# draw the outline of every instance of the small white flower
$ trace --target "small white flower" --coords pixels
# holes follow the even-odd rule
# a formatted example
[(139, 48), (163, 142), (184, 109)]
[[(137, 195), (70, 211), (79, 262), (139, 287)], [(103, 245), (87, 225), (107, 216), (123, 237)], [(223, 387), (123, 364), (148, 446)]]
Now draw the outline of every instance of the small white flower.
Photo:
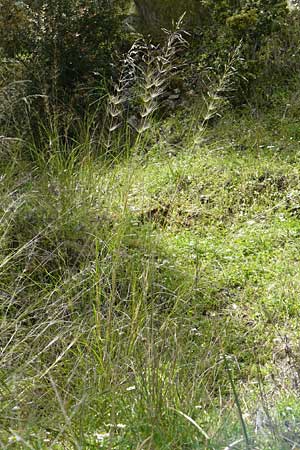
[(128, 386), (130, 387), (126, 388), (126, 391), (132, 391), (136, 389), (136, 386)]
[(95, 439), (96, 437), (97, 442), (102, 442), (111, 435), (108, 433), (101, 433), (95, 432), (94, 435)]
[(22, 440), (22, 438), (18, 435), (12, 435), (14, 436), (10, 436), (8, 439), (9, 442), (21, 442)]

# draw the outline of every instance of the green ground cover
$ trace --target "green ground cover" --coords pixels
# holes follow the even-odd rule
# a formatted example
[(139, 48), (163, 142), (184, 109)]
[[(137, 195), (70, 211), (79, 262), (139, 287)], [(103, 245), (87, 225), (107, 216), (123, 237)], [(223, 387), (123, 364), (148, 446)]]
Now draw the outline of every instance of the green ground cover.
[(197, 118), (185, 112), (166, 119), (159, 132), (154, 131), (141, 140), (136, 152), (111, 164), (90, 156), (78, 156), (75, 149), (67, 159), (60, 156), (59, 146), (45, 158), (35, 152), (35, 169), (18, 156), (17, 143), (4, 148), (2, 161), (0, 229), (1, 363), (0, 447), (7, 449), (212, 449), (297, 449), (300, 441), (299, 377), (300, 373), (299, 333), (300, 163), (300, 126), (297, 114), (297, 101), (294, 97), (264, 113), (250, 110), (226, 113), (222, 119), (195, 139)]

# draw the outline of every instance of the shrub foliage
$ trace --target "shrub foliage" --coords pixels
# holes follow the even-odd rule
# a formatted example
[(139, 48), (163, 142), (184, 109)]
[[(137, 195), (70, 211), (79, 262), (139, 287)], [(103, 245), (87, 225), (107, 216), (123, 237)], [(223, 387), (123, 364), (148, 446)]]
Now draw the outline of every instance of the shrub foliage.
[(62, 98), (67, 94), (73, 93), (75, 88), (82, 84), (86, 85), (95, 82), (99, 83), (105, 78), (111, 75), (111, 65), (113, 60), (114, 52), (122, 47), (124, 40), (122, 23), (126, 9), (126, 0), (118, 0), (111, 2), (104, 0), (95, 1), (91, 0), (29, 0), (25, 2), (11, 2), (11, 0), (3, 0), (0, 4), (0, 30), (1, 46), (5, 57), (15, 58), (21, 61), (29, 78), (34, 82), (36, 90), (48, 95)]

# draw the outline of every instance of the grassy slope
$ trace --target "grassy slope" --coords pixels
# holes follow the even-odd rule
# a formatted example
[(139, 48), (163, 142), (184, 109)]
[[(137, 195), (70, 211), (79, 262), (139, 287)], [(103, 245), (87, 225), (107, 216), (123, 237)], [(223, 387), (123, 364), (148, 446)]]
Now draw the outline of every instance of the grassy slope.
[[(192, 133), (181, 126), (181, 118), (173, 118), (166, 124), (160, 139), (145, 156), (132, 157), (110, 169), (88, 159), (78, 164), (72, 156), (68, 164), (55, 156), (32, 172), (17, 163), (7, 165), (1, 184), (2, 217), (0, 225), (3, 230), (1, 276), (2, 389), (0, 443), (2, 448), (221, 449), (244, 436), (236, 407), (240, 405), (249, 435), (256, 440), (256, 448), (290, 448), (287, 439), (297, 440), (297, 418), (300, 414), (297, 403), (299, 322), (300, 152), (300, 128), (295, 114), (285, 114), (277, 108), (276, 112), (254, 116), (247, 112), (243, 115), (228, 114), (215, 126), (208, 130), (202, 144), (191, 145)], [(274, 427), (260, 425), (259, 419), (266, 407), (273, 415)], [(233, 396), (232, 383), (238, 392), (239, 400)], [(244, 440), (234, 448), (246, 448)], [(256, 425), (260, 433), (252, 434)]]

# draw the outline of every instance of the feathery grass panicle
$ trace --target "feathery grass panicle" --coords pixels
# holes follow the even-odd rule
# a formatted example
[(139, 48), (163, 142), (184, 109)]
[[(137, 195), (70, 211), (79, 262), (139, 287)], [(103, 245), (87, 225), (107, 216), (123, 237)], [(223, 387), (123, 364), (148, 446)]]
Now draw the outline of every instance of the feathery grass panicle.
[(184, 15), (176, 24), (174, 31), (164, 30), (166, 36), (165, 45), (154, 45), (143, 38), (136, 40), (124, 58), (118, 82), (114, 86), (113, 94), (108, 94), (107, 111), (107, 119), (108, 123), (107, 132), (107, 142), (106, 146), (109, 151), (113, 144), (113, 135), (124, 126), (129, 125), (139, 137), (150, 129), (152, 116), (159, 108), (173, 75), (180, 70), (178, 59), (181, 50), (189, 44), (184, 38), (185, 33), (181, 28)]
[(217, 76), (217, 79), (212, 79), (208, 75), (208, 80), (206, 84), (207, 91), (203, 97), (204, 103), (204, 107), (202, 107), (200, 112), (201, 117), (196, 126), (197, 130), (197, 135), (194, 141), (195, 144), (201, 143), (203, 136), (208, 124), (216, 117), (221, 117), (222, 113), (228, 104), (228, 96), (234, 91), (236, 79), (239, 75), (236, 69), (237, 62), (242, 58), (241, 53), (243, 43), (242, 40), (229, 56), (220, 75)]

